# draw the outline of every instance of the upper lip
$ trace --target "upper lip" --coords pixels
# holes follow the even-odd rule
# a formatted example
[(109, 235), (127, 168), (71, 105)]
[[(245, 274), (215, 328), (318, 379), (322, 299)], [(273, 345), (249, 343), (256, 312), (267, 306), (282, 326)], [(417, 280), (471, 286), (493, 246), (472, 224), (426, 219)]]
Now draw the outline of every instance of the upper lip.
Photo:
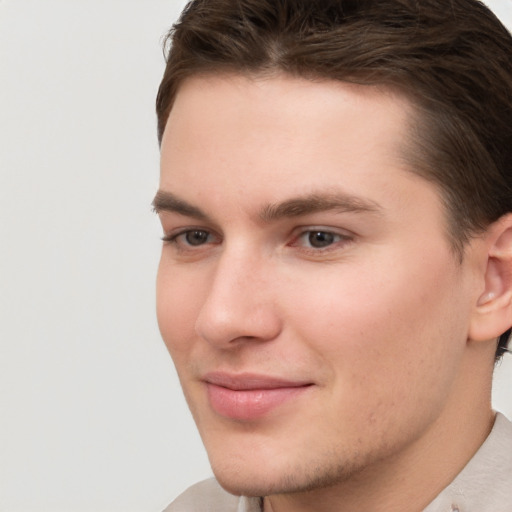
[(209, 372), (202, 378), (206, 383), (224, 387), (233, 390), (253, 390), (286, 388), (307, 386), (313, 383), (309, 381), (283, 379), (283, 378), (253, 373), (233, 374), (222, 372)]

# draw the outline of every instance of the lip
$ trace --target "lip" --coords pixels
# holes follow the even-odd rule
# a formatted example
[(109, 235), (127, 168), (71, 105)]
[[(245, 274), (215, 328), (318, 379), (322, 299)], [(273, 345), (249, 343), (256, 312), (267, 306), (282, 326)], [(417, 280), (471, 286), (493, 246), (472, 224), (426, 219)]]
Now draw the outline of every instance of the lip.
[(203, 380), (206, 384), (209, 403), (213, 410), (218, 414), (229, 419), (245, 421), (255, 420), (304, 393), (314, 384), (310, 382), (290, 380), (275, 377), (249, 373), (236, 375), (218, 372), (206, 374)]

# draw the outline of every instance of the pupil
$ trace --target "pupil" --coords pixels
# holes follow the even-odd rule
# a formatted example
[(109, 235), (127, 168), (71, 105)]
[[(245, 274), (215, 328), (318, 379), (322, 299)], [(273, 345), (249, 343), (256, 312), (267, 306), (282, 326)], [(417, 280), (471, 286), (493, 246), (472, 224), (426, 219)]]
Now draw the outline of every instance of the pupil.
[(208, 237), (208, 233), (205, 231), (196, 230), (198, 231), (191, 231), (187, 233), (186, 234), (186, 240), (189, 245), (196, 246), (200, 245), (206, 242)]
[(316, 248), (325, 247), (333, 243), (334, 241), (334, 236), (332, 233), (324, 232), (313, 232), (309, 234), (309, 242), (311, 246)]

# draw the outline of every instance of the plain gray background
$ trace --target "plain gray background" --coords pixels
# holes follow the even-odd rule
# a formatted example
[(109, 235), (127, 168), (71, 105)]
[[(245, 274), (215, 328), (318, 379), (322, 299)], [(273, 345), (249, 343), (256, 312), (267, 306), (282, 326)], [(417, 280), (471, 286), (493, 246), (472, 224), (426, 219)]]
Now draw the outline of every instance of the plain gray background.
[[(153, 102), (164, 65), (160, 46), (161, 38), (185, 4), (180, 0), (0, 0), (0, 511), (97, 512), (159, 511), (189, 484), (211, 475), (206, 456), (186, 407), (170, 359), (158, 333), (154, 310), (154, 283), (160, 245), (160, 228), (149, 206), (158, 184), (158, 153)], [(497, 370), (494, 405), (512, 417), (512, 356)], [(512, 0), (489, 1), (505, 22), (512, 28)]]

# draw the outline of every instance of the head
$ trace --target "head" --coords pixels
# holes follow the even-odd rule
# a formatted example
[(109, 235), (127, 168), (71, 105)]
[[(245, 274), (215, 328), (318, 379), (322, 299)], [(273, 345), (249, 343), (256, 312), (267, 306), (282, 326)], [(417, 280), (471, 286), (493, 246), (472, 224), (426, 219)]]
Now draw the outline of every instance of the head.
[[(313, 486), (361, 467), (371, 458), (385, 458), (405, 438), (411, 443), (433, 424), (447, 405), (442, 397), (458, 390), (457, 372), (464, 365), (472, 306), (496, 293), (483, 290), (479, 280), (486, 244), (494, 244), (495, 227), (512, 211), (512, 37), (487, 8), (473, 0), (383, 0), (365, 1), (331, 0), (197, 0), (190, 3), (168, 37), (168, 62), (157, 98), (158, 132), (162, 147), (162, 191), (154, 201), (171, 244), (164, 248), (159, 278), (159, 322), (213, 464), (228, 486), (243, 464), (243, 454), (218, 442), (224, 428), (246, 453), (259, 453), (266, 462), (296, 451), (298, 445), (317, 445), (317, 460), (304, 459), (306, 479)], [(258, 414), (257, 397), (239, 392), (237, 405), (221, 391), (233, 387), (282, 386), (279, 382), (258, 381), (262, 372), (285, 380), (284, 390), (264, 399)], [(297, 439), (280, 415), (294, 415), (288, 393), (311, 405), (301, 419), (312, 426), (323, 416), (317, 429)], [(330, 448), (347, 464), (343, 470), (332, 465), (327, 473), (315, 472)], [(510, 325), (494, 333), (493, 357), (505, 352)], [(344, 446), (317, 443), (318, 437), (349, 440), (355, 452), (348, 455)], [(317, 229), (298, 231), (294, 218)], [(228, 470), (219, 452), (233, 454)], [(327, 193), (339, 181), (346, 191)], [(250, 486), (232, 484), (234, 492), (250, 490)], [(395, 364), (403, 366), (400, 378), (393, 378)], [(345, 215), (340, 224), (324, 213)], [(405, 420), (401, 428), (391, 426), (398, 416)], [(286, 252), (279, 252), (277, 240), (285, 240)], [(246, 372), (241, 381), (228, 381), (239, 372)], [(363, 438), (375, 440), (375, 446), (365, 446)], [(334, 408), (325, 396), (337, 399)], [(350, 425), (343, 414), (354, 415)]]
[[(466, 240), (512, 209), (512, 40), (507, 30), (482, 3), (472, 0), (431, 0), (420, 3), (406, 0), (384, 1), (286, 0), (278, 2), (271, 0), (197, 0), (189, 3), (178, 22), (167, 36), (168, 52), (167, 65), (157, 97), (158, 137), (160, 142), (180, 84), (189, 77), (205, 73), (235, 72), (250, 75), (265, 75), (281, 72), (297, 77), (330, 79), (366, 85), (378, 85), (403, 94), (415, 105), (416, 115), (411, 130), (411, 169), (438, 186), (447, 212), (449, 234), (455, 252), (462, 258)], [(506, 349), (510, 330), (500, 336), (496, 354), (498, 359)]]

